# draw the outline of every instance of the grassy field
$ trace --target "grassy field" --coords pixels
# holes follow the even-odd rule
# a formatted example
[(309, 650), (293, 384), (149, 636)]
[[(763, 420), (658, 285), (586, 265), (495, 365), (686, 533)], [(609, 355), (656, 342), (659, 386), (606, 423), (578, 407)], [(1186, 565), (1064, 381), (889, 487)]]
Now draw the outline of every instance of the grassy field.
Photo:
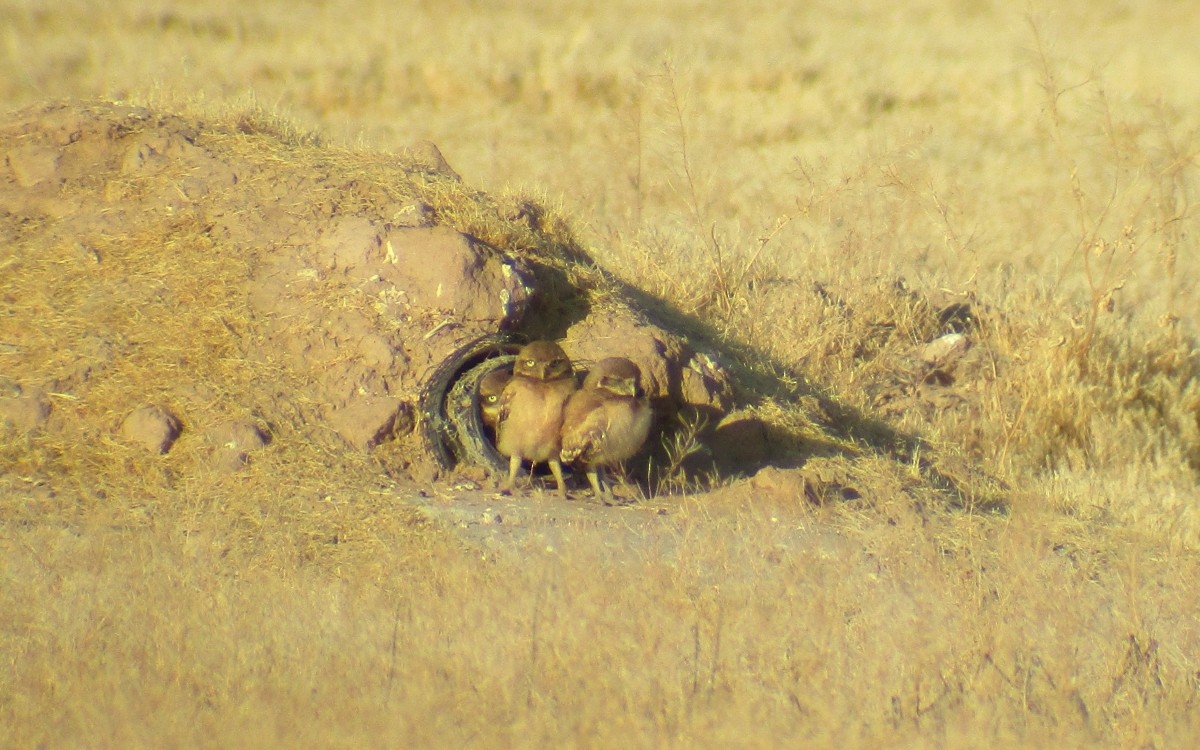
[[(742, 410), (780, 431), (823, 425), (842, 440), (833, 458), (804, 443), (788, 448), (807, 473), (692, 484), (693, 492), (654, 498), (668, 515), (629, 509), (634, 543), (608, 544), (602, 529), (580, 527), (488, 548), (422, 519), (370, 465), (297, 483), (272, 475), (269, 459), (244, 476), (138, 492), (104, 493), (106, 467), (50, 485), (35, 480), (19, 439), (5, 432), (0, 476), (0, 745), (15, 747), (598, 747), (1190, 747), (1200, 734), (1200, 611), (1192, 583), (1200, 570), (1200, 373), (1195, 196), (1200, 135), (1200, 9), (1181, 2), (921, 3), (515, 2), (109, 2), (0, 0), (0, 109), (60, 98), (113, 99), (203, 115), (263, 109), (338, 149), (390, 153), (432, 139), (468, 184), (493, 193), (533, 193), (565, 219), (597, 263), (735, 360)], [(1001, 489), (999, 506), (971, 513), (933, 491), (924, 449)], [(958, 369), (931, 380), (912, 368), (929, 342), (951, 329), (966, 330), (974, 345)], [(844, 502), (810, 503), (804, 482), (823, 471), (851, 475), (857, 491)], [(920, 439), (898, 449), (878, 429)], [(21, 217), (0, 214), (7, 238)], [(13, 321), (21, 300), (0, 298)]]

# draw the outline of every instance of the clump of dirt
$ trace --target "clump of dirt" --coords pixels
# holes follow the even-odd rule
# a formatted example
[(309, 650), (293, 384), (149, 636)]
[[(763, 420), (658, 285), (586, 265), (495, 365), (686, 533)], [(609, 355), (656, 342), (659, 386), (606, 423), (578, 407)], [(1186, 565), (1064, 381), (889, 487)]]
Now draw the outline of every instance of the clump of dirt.
[(51, 103), (9, 114), (0, 124), (0, 244), (9, 249), (0, 260), (0, 424), (5, 440), (0, 459), (32, 482), (71, 476), (173, 487), (263, 464), (294, 477), (363, 465), (366, 453), (393, 475), (427, 477), (437, 471), (422, 435), (422, 391), (440, 365), (472, 340), (502, 332), (562, 338), (570, 355), (586, 362), (621, 353), (643, 366), (648, 391), (666, 415), (690, 406), (720, 414), (732, 403), (729, 377), (715, 361), (633, 309), (577, 246), (563, 222), (523, 196), (487, 196), (464, 185), (433, 144), (421, 144), (397, 156), (332, 148), (259, 114), (205, 120), (112, 103)]
[(685, 340), (648, 321), (635, 311), (614, 306), (596, 310), (572, 325), (565, 332), (564, 349), (574, 362), (586, 365), (614, 355), (624, 356), (638, 364), (642, 374), (642, 384), (654, 401), (660, 420), (674, 416), (681, 406), (688, 406), (693, 411), (709, 417), (718, 417), (729, 409), (733, 402), (732, 384), (724, 368), (710, 355), (696, 350)]
[(179, 435), (181, 426), (176, 417), (158, 406), (143, 406), (130, 413), (121, 424), (121, 436), (134, 445), (138, 445), (153, 453), (163, 454), (169, 450)]

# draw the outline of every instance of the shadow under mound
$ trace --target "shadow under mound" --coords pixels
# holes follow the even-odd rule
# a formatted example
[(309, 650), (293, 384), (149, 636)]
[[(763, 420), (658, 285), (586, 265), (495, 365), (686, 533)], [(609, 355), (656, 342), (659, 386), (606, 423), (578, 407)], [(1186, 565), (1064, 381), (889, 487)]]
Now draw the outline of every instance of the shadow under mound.
[[(709, 448), (690, 461), (693, 470), (714, 472), (721, 476), (752, 476), (765, 469), (803, 470), (816, 459), (834, 459), (848, 465), (867, 456), (881, 457), (910, 473), (914, 470), (926, 487), (941, 496), (949, 507), (989, 513), (1005, 512), (1009, 505), (1007, 484), (965, 459), (948, 454), (921, 436), (897, 428), (880, 414), (863, 411), (832, 397), (799, 372), (753, 347), (724, 340), (716, 328), (702, 318), (682, 313), (664, 300), (619, 280), (614, 281), (636, 308), (647, 310), (666, 327), (684, 333), (697, 347), (713, 353), (732, 375), (738, 405), (753, 410), (771, 404), (788, 404), (788, 419), (770, 422), (751, 415), (732, 415), (703, 434)], [(910, 300), (933, 342), (951, 335), (975, 335), (979, 329), (978, 315), (967, 303), (955, 302), (938, 307), (897, 283), (895, 293)], [(865, 490), (855, 489), (854, 469), (841, 466), (839, 481), (826, 481), (818, 470), (802, 477), (807, 489), (792, 490), (815, 502), (859, 499)], [(944, 359), (929, 361), (918, 356), (904, 380), (938, 379), (954, 367)]]

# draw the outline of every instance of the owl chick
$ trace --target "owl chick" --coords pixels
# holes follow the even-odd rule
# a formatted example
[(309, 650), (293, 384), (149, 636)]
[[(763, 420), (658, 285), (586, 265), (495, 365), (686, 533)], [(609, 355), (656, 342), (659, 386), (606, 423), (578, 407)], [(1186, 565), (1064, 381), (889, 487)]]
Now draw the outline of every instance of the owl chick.
[(596, 497), (612, 496), (611, 489), (604, 484), (604, 468), (618, 464), (636, 453), (646, 440), (651, 426), (652, 410), (641, 392), (640, 371), (636, 364), (625, 358), (608, 358), (599, 362), (588, 374), (581, 389), (570, 398), (564, 411), (560, 458), (565, 463), (580, 463), (585, 469)]
[(490, 372), (479, 381), (478, 388), (478, 400), (482, 422), (494, 435), (499, 418), (500, 398), (505, 387), (512, 378), (512, 371), (508, 368), (500, 368)]
[(512, 489), (522, 461), (527, 460), (534, 464), (547, 461), (556, 480), (559, 495), (565, 497), (566, 491), (559, 455), (561, 450), (560, 438), (565, 404), (578, 387), (569, 357), (556, 343), (536, 340), (522, 348), (517, 356), (512, 377), (500, 396), (497, 426), (497, 450), (510, 458), (509, 475), (504, 489)]

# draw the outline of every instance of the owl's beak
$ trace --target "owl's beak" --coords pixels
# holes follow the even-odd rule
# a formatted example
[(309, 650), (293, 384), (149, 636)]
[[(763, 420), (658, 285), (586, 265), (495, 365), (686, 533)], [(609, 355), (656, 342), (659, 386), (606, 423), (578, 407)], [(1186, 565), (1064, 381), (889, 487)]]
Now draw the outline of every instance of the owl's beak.
[(638, 384), (634, 379), (628, 378), (605, 378), (603, 382), (604, 387), (611, 392), (620, 395), (632, 398), (638, 397)]

